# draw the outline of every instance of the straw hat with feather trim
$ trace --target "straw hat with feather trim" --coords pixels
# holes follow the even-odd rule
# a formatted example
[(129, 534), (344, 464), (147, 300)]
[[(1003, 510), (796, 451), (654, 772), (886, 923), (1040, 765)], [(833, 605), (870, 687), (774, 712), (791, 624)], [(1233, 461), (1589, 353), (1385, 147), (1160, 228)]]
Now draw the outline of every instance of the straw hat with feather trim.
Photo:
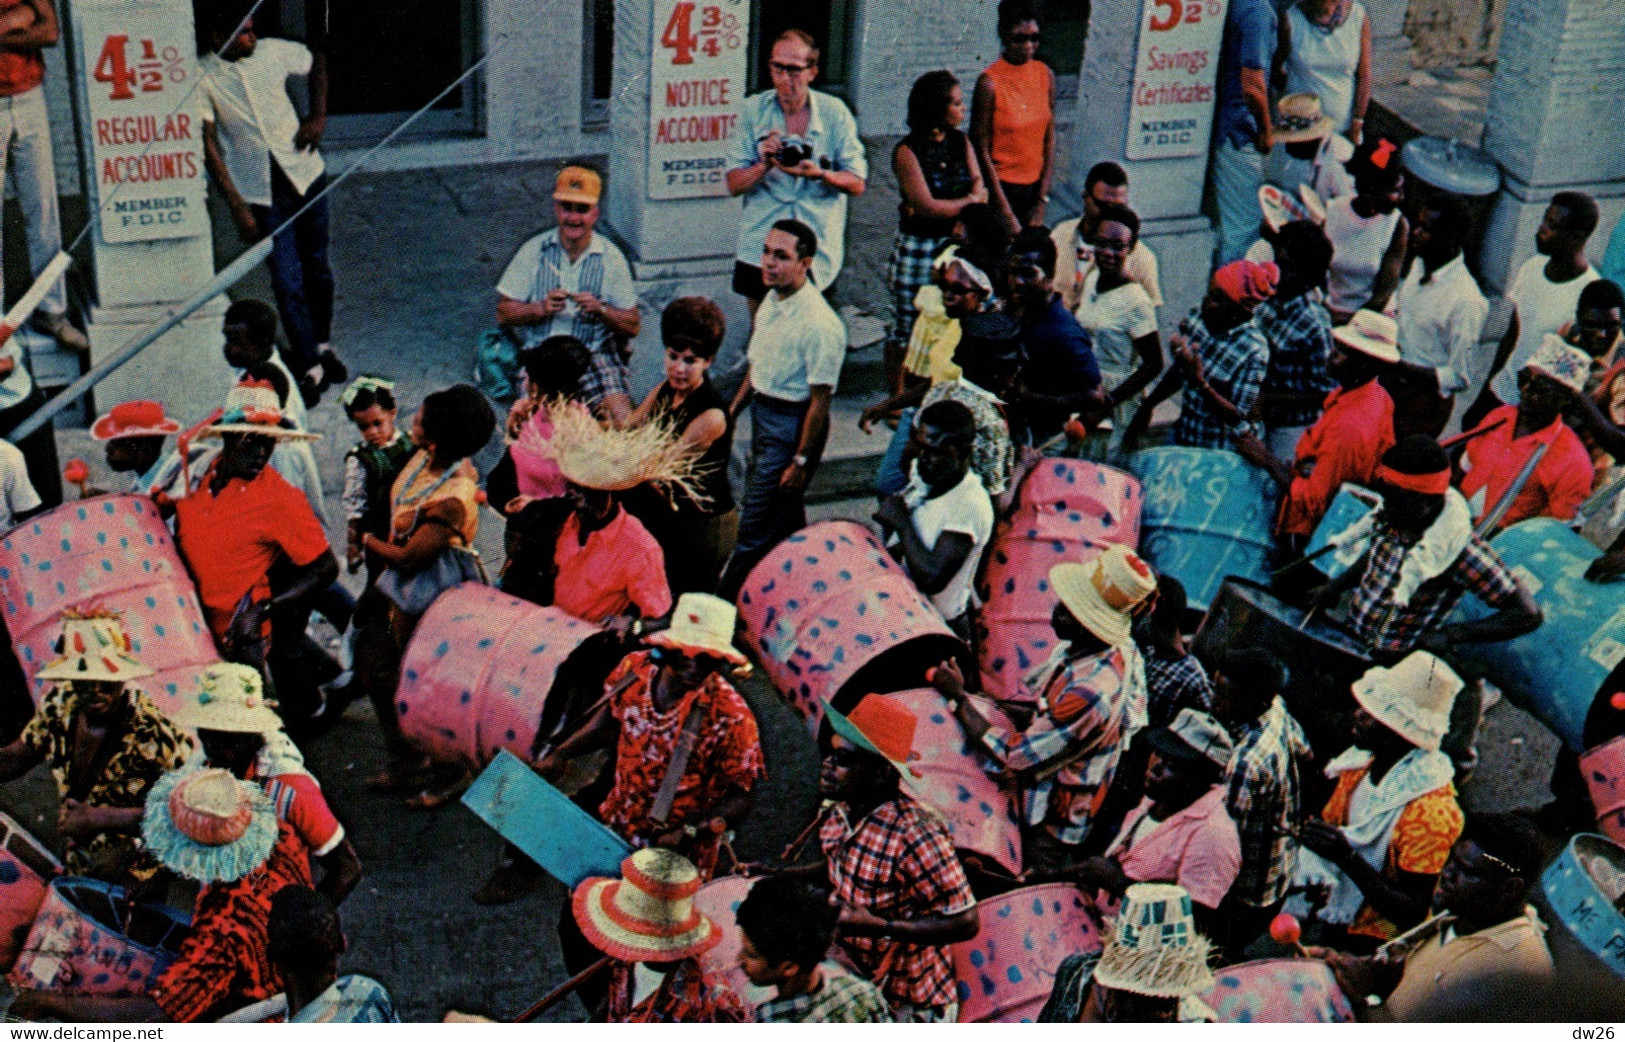
[(661, 417), (633, 428), (608, 427), (577, 405), (563, 400), (553, 400), (543, 405), (553, 429), (548, 449), (566, 480), (580, 487), (611, 492), (628, 490), (647, 483), (669, 494), (677, 491), (703, 505), (709, 501), (699, 486), (698, 456), (683, 444), (680, 433), (669, 420)]
[(237, 384), (228, 392), (223, 412), (219, 419), (198, 431), (198, 438), (213, 438), (229, 433), (257, 434), (279, 440), (319, 441), (320, 435), (298, 430), (285, 415), (275, 389), (269, 382), (246, 379)]
[(69, 608), (62, 613), (62, 631), (56, 645), (57, 658), (43, 665), (35, 674), (38, 680), (73, 681), (127, 681), (152, 676), (154, 670), (140, 663), (132, 654), (132, 643), (122, 624), (120, 613), (108, 610)]
[(577, 923), (587, 938), (604, 953), (625, 962), (671, 962), (704, 954), (722, 941), (722, 931), (695, 907), (693, 900), (702, 883), (694, 863), (669, 849), (653, 847), (634, 852), (622, 862), (622, 879), (588, 878), (574, 890), (572, 909)]

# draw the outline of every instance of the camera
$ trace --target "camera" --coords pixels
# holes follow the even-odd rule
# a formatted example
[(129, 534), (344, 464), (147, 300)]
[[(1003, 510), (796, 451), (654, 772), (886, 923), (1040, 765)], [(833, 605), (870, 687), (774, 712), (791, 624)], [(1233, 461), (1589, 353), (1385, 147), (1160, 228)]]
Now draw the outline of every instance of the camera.
[(798, 138), (791, 138), (783, 141), (777, 155), (777, 160), (782, 166), (793, 167), (813, 158), (813, 149), (810, 143)]

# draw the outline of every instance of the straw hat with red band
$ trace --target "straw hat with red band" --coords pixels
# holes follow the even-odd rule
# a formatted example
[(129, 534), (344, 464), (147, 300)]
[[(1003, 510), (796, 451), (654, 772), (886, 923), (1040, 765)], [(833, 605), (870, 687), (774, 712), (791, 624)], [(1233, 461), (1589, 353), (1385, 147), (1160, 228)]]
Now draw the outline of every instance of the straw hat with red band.
[(123, 438), (144, 437), (161, 437), (180, 432), (181, 426), (179, 422), (166, 416), (163, 406), (158, 402), (147, 400), (136, 400), (115, 405), (104, 415), (98, 418), (91, 427), (91, 436), (98, 441), (110, 441)]
[(885, 758), (901, 771), (906, 770), (915, 777), (920, 777), (919, 771), (908, 764), (920, 758), (913, 745), (918, 725), (916, 717), (897, 699), (881, 694), (871, 694), (864, 697), (847, 715), (839, 712), (826, 700), (825, 705), (826, 718), (835, 733), (858, 748)]
[(684, 593), (679, 597), (669, 628), (649, 635), (646, 639), (648, 643), (693, 654), (705, 654), (720, 657), (736, 666), (747, 664), (747, 658), (732, 645), (738, 611), (732, 603), (713, 595), (701, 593)]
[(692, 899), (702, 884), (695, 864), (672, 850), (654, 847), (634, 852), (622, 862), (622, 879), (589, 878), (577, 886), (571, 903), (577, 924), (591, 943), (606, 954), (626, 962), (670, 962), (702, 955), (722, 941), (722, 931), (695, 907)]
[(1094, 561), (1086, 564), (1067, 561), (1050, 569), (1049, 582), (1062, 604), (1077, 621), (1102, 640), (1114, 646), (1124, 646), (1132, 640), (1132, 620), (1135, 614), (1158, 589), (1155, 573), (1137, 554), (1120, 544), (1110, 544)]

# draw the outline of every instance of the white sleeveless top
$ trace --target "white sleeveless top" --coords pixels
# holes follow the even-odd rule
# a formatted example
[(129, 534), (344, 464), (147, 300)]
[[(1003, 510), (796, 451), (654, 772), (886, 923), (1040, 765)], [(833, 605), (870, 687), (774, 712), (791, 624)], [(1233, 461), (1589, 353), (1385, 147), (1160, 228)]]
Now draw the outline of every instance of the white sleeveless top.
[(1328, 205), (1325, 232), (1334, 250), (1329, 275), (1329, 309), (1338, 312), (1352, 312), (1364, 306), (1369, 298), (1384, 255), (1391, 243), (1400, 217), (1399, 210), (1369, 218), (1362, 218), (1352, 210), (1353, 195), (1335, 199)]
[(1291, 43), (1286, 65), (1287, 93), (1310, 92), (1319, 96), (1324, 114), (1332, 120), (1335, 133), (1345, 133), (1351, 120), (1355, 93), (1355, 75), (1360, 56), (1362, 32), (1367, 17), (1365, 9), (1357, 0), (1350, 5), (1348, 16), (1338, 28), (1329, 32), (1311, 22), (1297, 3), (1286, 14)]

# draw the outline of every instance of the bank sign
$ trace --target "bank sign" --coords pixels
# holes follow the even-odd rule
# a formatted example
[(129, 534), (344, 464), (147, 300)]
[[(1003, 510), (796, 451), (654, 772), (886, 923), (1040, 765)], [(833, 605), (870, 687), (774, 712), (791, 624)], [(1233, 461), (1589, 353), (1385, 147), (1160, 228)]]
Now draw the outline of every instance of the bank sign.
[(1208, 149), (1216, 102), (1216, 77), (1225, 18), (1226, 0), (1144, 0), (1137, 58), (1131, 98), (1125, 154), (1128, 160), (1149, 160), (1203, 155)]
[(743, 100), (748, 69), (749, 2), (743, 0), (654, 0), (652, 23), (649, 162), (649, 199), (662, 200), (727, 196), (725, 177), (739, 123), (739, 104)]
[(206, 179), (198, 113), (203, 95), (193, 92), (199, 71), (191, 22), (185, 8), (171, 3), (91, 0), (73, 4), (79, 33), (80, 83), (85, 100), (86, 138), (90, 144), (90, 175), (94, 182), (103, 239), (112, 244), (207, 235), (209, 226), (205, 203)]

